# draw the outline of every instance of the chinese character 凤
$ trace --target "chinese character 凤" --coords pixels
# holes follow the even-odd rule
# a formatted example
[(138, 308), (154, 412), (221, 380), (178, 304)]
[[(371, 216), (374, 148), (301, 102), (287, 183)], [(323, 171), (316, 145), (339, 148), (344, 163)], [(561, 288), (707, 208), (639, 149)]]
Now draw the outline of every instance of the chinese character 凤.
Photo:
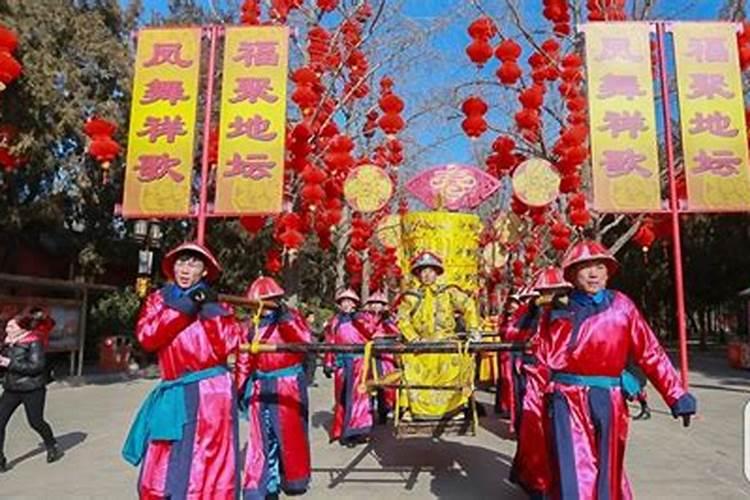
[(734, 97), (734, 94), (726, 88), (727, 84), (725, 80), (725, 76), (720, 74), (689, 74), (692, 81), (690, 85), (692, 94), (687, 95), (688, 98), (693, 99), (704, 97), (710, 100), (717, 96), (728, 99)]
[(623, 96), (628, 100), (632, 100), (636, 97), (646, 95), (645, 91), (641, 89), (636, 75), (623, 75), (605, 74), (602, 78), (599, 88), (599, 93), (597, 97), (601, 99), (606, 99), (618, 96)]
[(641, 55), (632, 53), (630, 49), (630, 39), (623, 37), (617, 37), (613, 38), (602, 38), (602, 51), (596, 59), (598, 61), (608, 61), (616, 59), (619, 59), (631, 62), (639, 62), (643, 60)]
[(740, 130), (731, 128), (731, 117), (717, 111), (706, 115), (699, 112), (689, 121), (692, 126), (689, 130), (689, 134), (698, 134), (704, 132), (708, 132), (712, 135), (723, 137), (736, 137)]
[(136, 134), (141, 137), (148, 136), (149, 142), (156, 142), (161, 136), (165, 136), (168, 143), (173, 143), (177, 136), (182, 136), (187, 134), (184, 122), (180, 116), (176, 116), (172, 118), (168, 116), (161, 118), (151, 116), (146, 118), (143, 129)]
[(230, 103), (238, 103), (246, 100), (255, 105), (259, 98), (269, 103), (277, 102), (278, 97), (269, 93), (273, 91), (271, 84), (270, 78), (237, 78), (234, 97), (230, 99)]
[(697, 62), (704, 63), (725, 62), (729, 62), (729, 53), (725, 43), (725, 39), (716, 37), (709, 37), (705, 38), (690, 38), (688, 44), (689, 47), (686, 56), (694, 58)]
[(181, 54), (182, 44), (178, 43), (155, 43), (153, 46), (153, 53), (151, 59), (143, 63), (143, 67), (150, 67), (165, 64), (170, 64), (175, 65), (181, 68), (187, 68), (192, 65), (192, 61), (185, 60), (181, 58)]
[(162, 100), (167, 101), (174, 106), (180, 101), (188, 100), (190, 98), (184, 92), (182, 81), (164, 81), (155, 79), (147, 83), (145, 94), (139, 103), (144, 104), (151, 104)]
[(171, 158), (167, 153), (160, 155), (142, 155), (138, 157), (138, 164), (134, 169), (139, 171), (138, 180), (144, 182), (149, 182), (161, 179), (167, 175), (174, 181), (179, 183), (183, 181), (185, 176), (173, 170), (179, 167), (181, 160), (177, 158)]
[(610, 130), (612, 137), (616, 138), (622, 133), (627, 132), (632, 139), (636, 139), (639, 132), (645, 131), (649, 128), (645, 124), (645, 119), (638, 110), (632, 113), (628, 111), (618, 112), (607, 111), (604, 116), (605, 125), (599, 126), (597, 130), (604, 131)]
[(245, 67), (254, 66), (277, 66), (279, 62), (279, 55), (277, 51), (278, 42), (269, 41), (254, 42), (242, 41), (238, 47), (237, 54), (233, 57), (233, 61), (238, 62), (242, 62)]
[(276, 166), (275, 162), (268, 160), (268, 154), (247, 154), (244, 160), (239, 153), (235, 153), (232, 159), (226, 163), (231, 168), (224, 173), (224, 177), (233, 177), (241, 175), (242, 177), (254, 180), (259, 180), (271, 177), (270, 170)]
[(259, 114), (245, 120), (238, 115), (229, 125), (230, 130), (226, 137), (230, 139), (242, 136), (247, 136), (248, 138), (263, 141), (271, 141), (277, 137), (277, 133), (268, 131), (272, 122), (263, 118)]
[(646, 160), (646, 156), (638, 153), (631, 149), (625, 150), (616, 150), (604, 151), (602, 165), (609, 177), (619, 177), (633, 173), (645, 178), (651, 177), (654, 173), (639, 164)]
[(722, 177), (728, 177), (739, 173), (738, 167), (742, 162), (741, 158), (736, 157), (732, 151), (725, 150), (713, 151), (709, 155), (705, 150), (701, 149), (697, 156), (692, 159), (697, 163), (693, 170), (694, 175), (709, 172)]

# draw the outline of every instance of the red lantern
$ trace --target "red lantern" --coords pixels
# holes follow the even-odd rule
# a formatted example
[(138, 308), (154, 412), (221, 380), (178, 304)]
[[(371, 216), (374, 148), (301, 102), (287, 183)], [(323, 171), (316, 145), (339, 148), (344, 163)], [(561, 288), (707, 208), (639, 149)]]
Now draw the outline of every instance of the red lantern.
[(317, 5), (319, 9), (323, 12), (330, 12), (336, 9), (338, 5), (338, 0), (317, 0)]
[(309, 183), (304, 185), (300, 192), (300, 195), (305, 204), (310, 205), (318, 205), (325, 199), (326, 193), (324, 189), (318, 184), (313, 183)]
[(560, 184), (560, 191), (563, 193), (571, 193), (575, 192), (579, 190), (581, 185), (581, 178), (577, 173), (573, 173), (562, 177)]
[(91, 139), (86, 152), (101, 164), (102, 172), (102, 180), (105, 185), (108, 181), (108, 174), (110, 163), (120, 153), (120, 145), (110, 137), (116, 130), (116, 124), (103, 119), (93, 117), (87, 121), (84, 127), (84, 133)]
[(544, 87), (540, 85), (535, 85), (526, 89), (519, 94), (519, 100), (524, 108), (533, 109), (540, 109), (544, 100)]
[(304, 235), (295, 229), (291, 228), (287, 228), (278, 236), (278, 241), (284, 245), (284, 247), (291, 249), (298, 249), (303, 244), (305, 239)]
[(466, 53), (470, 60), (480, 68), (492, 57), (493, 53), (492, 47), (486, 39), (479, 38), (481, 39), (476, 39), (466, 47)]
[(239, 222), (246, 231), (251, 234), (255, 234), (259, 232), (264, 227), (266, 222), (266, 218), (262, 216), (245, 216), (239, 218)]
[(521, 46), (518, 43), (511, 39), (505, 39), (495, 48), (495, 57), (504, 63), (507, 62), (516, 62), (522, 52)]
[(402, 100), (395, 94), (390, 93), (383, 96), (379, 101), (379, 105), (384, 113), (392, 113), (396, 114), (401, 113), (404, 109), (404, 104)]
[(653, 223), (649, 220), (645, 220), (638, 229), (636, 233), (633, 237), (633, 241), (639, 245), (645, 253), (647, 252), (655, 240), (656, 236), (652, 227)]
[(496, 25), (489, 17), (483, 16), (473, 21), (470, 25), (467, 31), (470, 36), (475, 39), (488, 39), (494, 37), (498, 32)]
[(501, 82), (506, 85), (511, 85), (516, 83), (522, 75), (522, 70), (515, 61), (508, 61), (503, 63), (501, 67), (497, 70), (496, 75)]
[(538, 111), (533, 109), (525, 108), (515, 114), (515, 120), (519, 129), (537, 129), (541, 126), (541, 122), (540, 117)]
[(392, 136), (396, 134), (404, 128), (405, 123), (401, 116), (397, 114), (386, 113), (378, 119), (378, 124), (380, 127), (387, 135)]
[(587, 210), (583, 209), (577, 209), (570, 211), (569, 216), (570, 222), (574, 225), (578, 227), (585, 227), (590, 223), (591, 219), (591, 215)]

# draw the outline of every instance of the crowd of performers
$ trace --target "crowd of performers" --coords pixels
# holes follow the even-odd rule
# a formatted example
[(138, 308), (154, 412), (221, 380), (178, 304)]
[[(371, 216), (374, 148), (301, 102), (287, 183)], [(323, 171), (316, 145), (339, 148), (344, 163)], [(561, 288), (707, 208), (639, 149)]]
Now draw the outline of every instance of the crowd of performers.
[[(273, 278), (259, 277), (248, 287), (245, 296), (262, 304), (254, 316), (239, 321), (230, 305), (220, 302), (212, 285), (221, 273), (220, 263), (205, 246), (190, 241), (167, 253), (161, 267), (169, 283), (146, 298), (135, 330), (142, 347), (157, 354), (161, 379), (138, 411), (123, 448), (124, 459), (141, 468), (137, 489), (142, 499), (263, 498), (304, 493), (309, 488), (311, 469), (308, 423), (309, 356), (304, 353), (238, 349), (241, 344), (310, 343), (315, 337), (303, 315), (283, 302), (285, 292)], [(670, 407), (674, 416), (689, 416), (696, 412), (696, 400), (686, 392), (663, 349), (630, 298), (605, 286), (618, 267), (616, 261), (599, 243), (584, 241), (571, 248), (560, 269), (544, 269), (530, 290), (511, 296), (499, 327), (502, 340), (527, 343), (526, 351), (500, 353), (501, 378), (496, 406), (507, 415), (519, 443), (510, 477), (533, 497), (582, 499), (631, 498), (623, 464), (629, 417), (625, 399), (639, 398), (645, 406), (643, 386), (648, 378)], [(357, 293), (349, 288), (336, 294), (337, 313), (327, 322), (323, 334), (326, 343), (353, 344), (454, 340), (457, 332), (467, 332), (470, 340), (479, 341), (479, 316), (474, 298), (455, 286), (438, 285), (437, 278), (445, 270), (439, 256), (425, 251), (410, 262), (416, 285), (398, 298), (395, 317), (390, 315), (388, 296), (378, 291), (361, 304)], [(334, 413), (329, 438), (351, 448), (368, 440), (375, 421), (384, 422), (397, 405), (404, 421), (467, 418), (470, 396), (464, 391), (403, 390), (397, 398), (394, 388), (380, 388), (373, 397), (364, 382), (373, 370), (381, 380), (398, 374), (394, 355), (378, 354), (371, 368), (363, 353), (327, 353), (323, 361), (325, 375), (334, 378)], [(401, 354), (401, 381), (419, 380), (423, 385), (450, 385), (462, 379), (460, 354)], [(247, 436), (240, 436), (238, 422), (243, 417), (248, 420)], [(240, 457), (241, 443), (246, 443), (244, 461)], [(227, 367), (230, 357), (235, 359), (233, 370)]]

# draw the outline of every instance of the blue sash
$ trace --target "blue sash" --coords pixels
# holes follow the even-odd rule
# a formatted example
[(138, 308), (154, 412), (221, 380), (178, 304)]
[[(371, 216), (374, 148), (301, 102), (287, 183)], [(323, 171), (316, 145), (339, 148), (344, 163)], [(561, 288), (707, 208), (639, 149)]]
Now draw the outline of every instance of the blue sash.
[(267, 380), (286, 377), (296, 377), (304, 373), (304, 365), (300, 363), (283, 368), (266, 372), (257, 370), (251, 374), (245, 385), (241, 400), (240, 410), (243, 417), (247, 417), (247, 412), (249, 405), (255, 380)]
[(621, 388), (626, 397), (632, 397), (638, 394), (641, 390), (640, 384), (637, 379), (628, 371), (623, 371), (620, 377), (585, 375), (581, 375), (562, 372), (555, 372), (552, 376), (553, 381), (567, 385), (574, 385), (609, 389), (617, 387)]

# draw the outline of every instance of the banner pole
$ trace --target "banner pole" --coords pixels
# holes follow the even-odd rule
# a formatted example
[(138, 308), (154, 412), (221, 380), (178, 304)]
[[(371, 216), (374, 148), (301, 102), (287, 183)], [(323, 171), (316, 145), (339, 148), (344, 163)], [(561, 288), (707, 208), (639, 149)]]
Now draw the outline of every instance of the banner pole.
[(216, 52), (217, 25), (211, 25), (206, 28), (206, 33), (210, 40), (206, 95), (204, 105), (204, 120), (200, 187), (199, 204), (197, 218), (198, 223), (197, 230), (197, 241), (201, 244), (205, 244), (205, 236), (207, 215), (207, 202), (209, 175), (209, 162), (210, 136), (212, 105), (214, 94), (214, 80)]
[(665, 22), (655, 22), (656, 28), (658, 52), (657, 57), (658, 68), (660, 75), (660, 83), (665, 133), (669, 187), (669, 203), (672, 231), (673, 253), (673, 262), (675, 278), (675, 287), (679, 348), (680, 373), (683, 384), (686, 390), (688, 386), (688, 369), (687, 336), (683, 271), (679, 214), (679, 206), (674, 163), (674, 147), (672, 139), (672, 130), (665, 46)]

